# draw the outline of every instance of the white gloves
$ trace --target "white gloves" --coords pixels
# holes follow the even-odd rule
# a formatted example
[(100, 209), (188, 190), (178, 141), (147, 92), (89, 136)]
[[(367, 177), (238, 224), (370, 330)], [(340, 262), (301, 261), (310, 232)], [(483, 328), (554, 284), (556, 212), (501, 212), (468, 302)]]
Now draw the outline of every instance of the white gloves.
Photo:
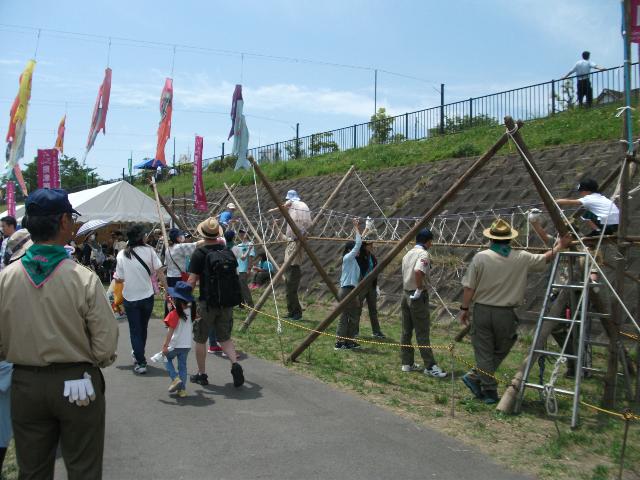
[(422, 290), (420, 289), (416, 289), (412, 295), (410, 297), (411, 300), (415, 300), (419, 299), (422, 293)]
[(90, 402), (96, 399), (95, 391), (91, 381), (91, 376), (86, 372), (85, 372), (82, 379), (76, 380), (69, 380), (64, 382), (64, 391), (63, 396), (68, 398), (70, 403), (75, 403), (79, 406), (88, 406)]
[(541, 217), (542, 212), (540, 209), (536, 208), (532, 208), (529, 212), (528, 217), (529, 222), (533, 223), (534, 222), (538, 221)]

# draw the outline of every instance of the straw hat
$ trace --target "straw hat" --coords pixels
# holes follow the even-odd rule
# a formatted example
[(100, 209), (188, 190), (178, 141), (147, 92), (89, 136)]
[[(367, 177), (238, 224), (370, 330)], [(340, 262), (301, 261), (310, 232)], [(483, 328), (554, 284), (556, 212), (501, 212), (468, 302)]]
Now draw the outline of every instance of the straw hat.
[(26, 254), (27, 250), (33, 245), (30, 234), (27, 230), (23, 228), (17, 231), (11, 236), (7, 242), (7, 249), (12, 252), (9, 262), (11, 263), (19, 259)]
[(498, 219), (488, 228), (483, 231), (483, 235), (489, 239), (500, 240), (508, 240), (516, 238), (518, 235), (518, 231), (512, 228), (510, 224), (502, 219)]
[(223, 231), (215, 217), (209, 217), (202, 222), (198, 225), (196, 230), (200, 237), (207, 239), (215, 239), (219, 237), (223, 236)]

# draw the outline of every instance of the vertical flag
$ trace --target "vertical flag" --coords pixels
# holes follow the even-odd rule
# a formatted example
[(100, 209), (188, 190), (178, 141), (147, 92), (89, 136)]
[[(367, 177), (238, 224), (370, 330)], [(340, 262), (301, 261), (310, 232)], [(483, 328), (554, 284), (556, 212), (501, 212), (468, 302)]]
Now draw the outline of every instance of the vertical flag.
[(16, 208), (15, 187), (15, 183), (12, 181), (8, 181), (6, 188), (6, 199), (7, 203), (8, 215), (15, 217), (16, 213)]
[(59, 152), (57, 149), (53, 149), (54, 154), (52, 154), (51, 163), (51, 178), (52, 188), (60, 188), (61, 186), (60, 180), (59, 159)]
[(24, 157), (24, 152), (26, 132), (26, 122), (31, 90), (33, 72), (36, 64), (35, 60), (29, 60), (19, 80), (19, 90), (10, 110), (10, 118), (8, 132), (6, 138), (7, 145), (6, 158), (6, 171), (13, 170), (15, 176), (25, 196), (27, 191), (19, 165), (19, 160)]
[(59, 176), (57, 171), (58, 167), (58, 150), (54, 148), (55, 149), (38, 149), (37, 166), (38, 188), (59, 188)]
[(101, 129), (105, 135), (106, 117), (109, 103), (111, 83), (112, 71), (110, 68), (106, 68), (103, 81), (99, 89), (94, 108), (86, 148), (83, 159), (83, 166), (86, 162), (86, 158), (90, 150), (93, 146), (97, 136)]
[(207, 211), (208, 209), (206, 195), (203, 182), (202, 169), (203, 137), (196, 135), (195, 140), (193, 176), (194, 205), (196, 210), (201, 211)]
[(237, 160), (235, 168), (236, 170), (249, 167), (249, 163), (247, 159), (247, 154), (249, 138), (249, 134), (245, 117), (243, 113), (243, 108), (242, 85), (236, 85), (233, 95), (231, 111), (232, 127), (228, 139), (234, 137), (232, 153), (237, 156)]
[(66, 113), (61, 120), (58, 127), (57, 136), (56, 141), (54, 146), (62, 155), (64, 148), (64, 138), (66, 126)]
[(173, 87), (171, 78), (167, 78), (161, 95), (160, 104), (160, 121), (157, 134), (158, 138), (157, 142), (156, 159), (161, 161), (164, 166), (166, 166), (165, 149), (166, 143), (170, 137), (171, 133), (172, 108), (173, 94)]

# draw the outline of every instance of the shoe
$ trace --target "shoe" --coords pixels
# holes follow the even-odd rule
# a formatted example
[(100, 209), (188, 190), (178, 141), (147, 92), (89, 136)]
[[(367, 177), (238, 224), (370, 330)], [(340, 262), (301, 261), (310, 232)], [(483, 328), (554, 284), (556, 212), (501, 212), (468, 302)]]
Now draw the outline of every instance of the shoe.
[(498, 395), (496, 390), (487, 390), (482, 392), (483, 394), (483, 400), (485, 404), (494, 404), (498, 403), (499, 399)]
[(479, 382), (472, 379), (469, 374), (465, 374), (462, 378), (463, 383), (469, 388), (474, 395), (476, 399), (483, 399), (483, 395), (480, 384)]
[(386, 339), (386, 336), (381, 332), (375, 332), (371, 335), (375, 338), (380, 339)]
[(177, 395), (179, 398), (183, 398), (187, 397), (187, 393), (186, 390), (182, 389), (177, 391)]
[(208, 379), (208, 375), (205, 373), (198, 373), (190, 376), (190, 381), (193, 383), (199, 384), (200, 385), (205, 386), (209, 384)]
[(362, 348), (361, 345), (355, 342), (350, 342), (346, 344), (346, 347), (349, 349), (360, 349)]
[(420, 365), (414, 363), (413, 365), (402, 365), (401, 369), (403, 373), (404, 372), (420, 371), (421, 369)]
[(235, 387), (239, 387), (244, 384), (245, 378), (244, 380), (243, 370), (240, 364), (236, 362), (237, 363), (233, 363), (231, 369), (231, 373), (233, 377), (233, 382)]
[(173, 393), (179, 390), (182, 382), (181, 381), (180, 377), (176, 377), (170, 384), (168, 388), (168, 392)]
[(222, 349), (219, 345), (209, 346), (207, 352), (210, 354), (216, 354), (214, 353), (222, 352)]
[(137, 363), (134, 367), (133, 369), (135, 373), (140, 374), (146, 374), (147, 370), (147, 364), (145, 363)]
[(348, 348), (346, 344), (343, 342), (339, 341), (335, 343), (334, 350), (347, 350)]
[(430, 376), (436, 378), (443, 378), (447, 377), (447, 372), (443, 371), (437, 364), (435, 364), (430, 368), (425, 368), (424, 373), (425, 375)]

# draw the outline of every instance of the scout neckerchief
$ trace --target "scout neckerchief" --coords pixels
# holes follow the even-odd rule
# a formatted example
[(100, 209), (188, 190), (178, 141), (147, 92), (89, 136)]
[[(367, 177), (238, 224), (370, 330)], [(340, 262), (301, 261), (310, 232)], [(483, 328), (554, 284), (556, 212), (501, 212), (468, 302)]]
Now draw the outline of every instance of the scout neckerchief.
[(504, 257), (508, 257), (512, 249), (510, 244), (504, 244), (492, 243), (489, 249), (500, 255)]
[(28, 249), (26, 254), (21, 259), (22, 265), (34, 285), (38, 288), (44, 283), (62, 261), (69, 258), (68, 254), (63, 246), (53, 245), (41, 245), (35, 244)]

